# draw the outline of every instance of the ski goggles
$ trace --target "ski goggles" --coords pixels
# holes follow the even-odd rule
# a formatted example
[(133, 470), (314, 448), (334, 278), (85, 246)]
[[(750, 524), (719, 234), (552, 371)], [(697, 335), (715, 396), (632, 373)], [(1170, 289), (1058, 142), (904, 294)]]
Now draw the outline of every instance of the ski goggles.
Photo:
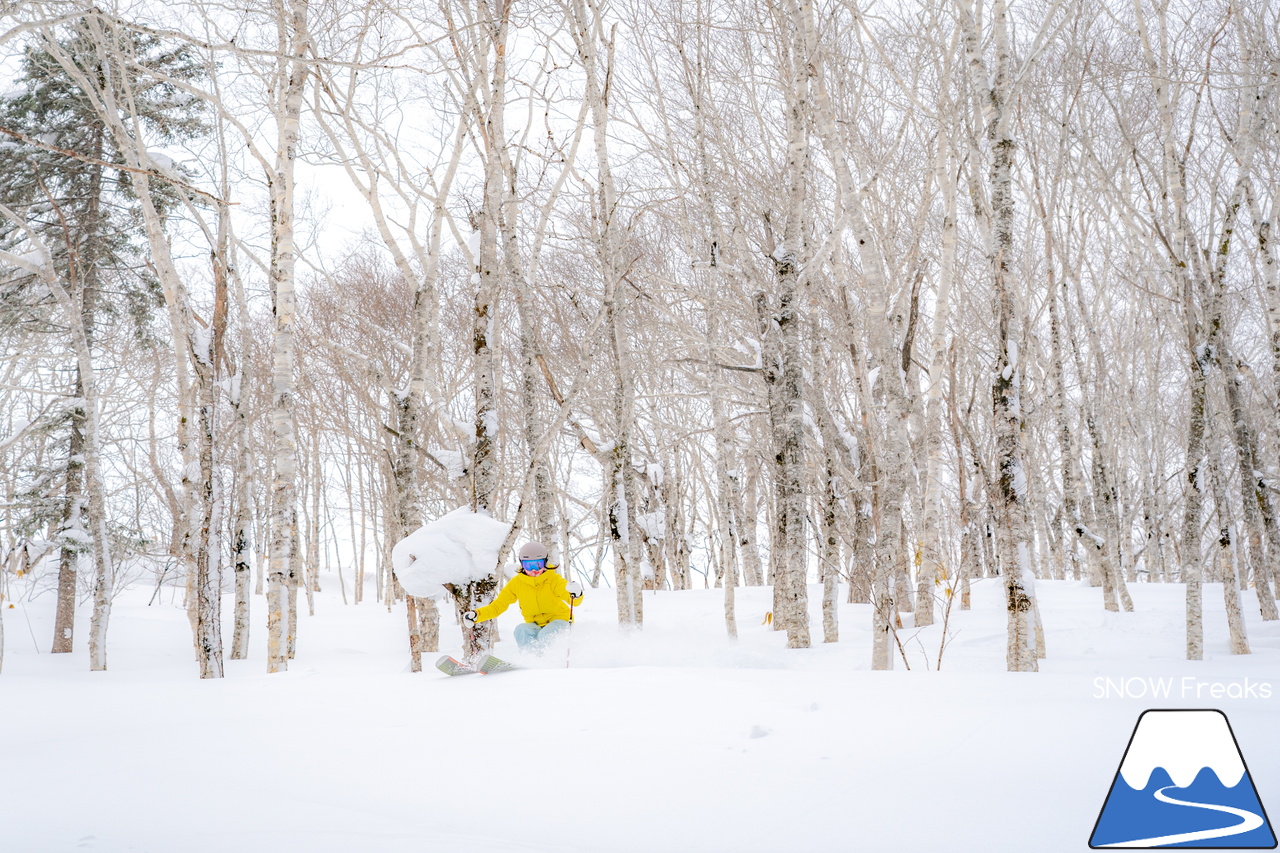
[(539, 574), (547, 569), (547, 560), (541, 559), (522, 559), (521, 562), (522, 571), (529, 574)]

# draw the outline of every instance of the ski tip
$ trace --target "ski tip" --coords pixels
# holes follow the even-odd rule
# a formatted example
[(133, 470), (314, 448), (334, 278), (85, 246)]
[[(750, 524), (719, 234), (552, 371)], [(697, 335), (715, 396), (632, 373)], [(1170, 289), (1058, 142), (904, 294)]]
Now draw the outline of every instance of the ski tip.
[(479, 666), (479, 671), (484, 674), (492, 674), (498, 672), (518, 669), (519, 667), (495, 657), (489, 654)]
[(438, 659), (435, 665), (437, 669), (451, 676), (469, 674), (479, 671), (472, 668), (448, 655), (445, 655)]

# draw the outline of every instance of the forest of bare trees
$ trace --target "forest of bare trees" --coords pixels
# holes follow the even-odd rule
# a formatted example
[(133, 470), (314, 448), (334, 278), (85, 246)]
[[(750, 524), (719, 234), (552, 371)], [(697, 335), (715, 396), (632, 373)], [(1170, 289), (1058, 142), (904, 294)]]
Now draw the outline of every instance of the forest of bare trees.
[(727, 632), (736, 633), (735, 587), (773, 585), (773, 622), (794, 649), (810, 646), (810, 594), (822, 595), (822, 642), (838, 641), (837, 599), (873, 604), (872, 668), (893, 668), (902, 631), (968, 607), (970, 579), (999, 577), (1008, 614), (1007, 669), (1033, 671), (1047, 654), (1035, 580), (1073, 579), (1099, 587), (1100, 609), (1132, 611), (1132, 584), (1185, 584), (1187, 659), (1203, 656), (1203, 584), (1222, 583), (1234, 653), (1249, 653), (1242, 602), (1276, 620), (1280, 576), (1280, 264), (1272, 223), (1280, 206), (1280, 5), (1263, 0), (854, 2), (662, 0), (270, 2), (248, 4), (0, 1), (0, 597), (37, 596), (59, 615), (52, 650), (72, 652), (76, 601), (91, 601), (90, 667), (107, 668), (112, 596), (126, 585), (173, 589), (186, 601), (200, 676), (220, 677), (224, 654), (243, 659), (250, 632), (267, 631), (268, 670), (282, 671), (306, 637), (305, 613), (322, 578), (336, 577), (344, 602), (404, 612), (413, 664), (438, 645), (439, 622), (490, 598), (498, 577), (453, 587), (447, 606), (405, 594), (391, 570), (391, 546), (427, 521), (466, 505), (547, 543), (575, 576), (615, 597), (619, 625), (643, 625), (643, 590), (723, 587)]

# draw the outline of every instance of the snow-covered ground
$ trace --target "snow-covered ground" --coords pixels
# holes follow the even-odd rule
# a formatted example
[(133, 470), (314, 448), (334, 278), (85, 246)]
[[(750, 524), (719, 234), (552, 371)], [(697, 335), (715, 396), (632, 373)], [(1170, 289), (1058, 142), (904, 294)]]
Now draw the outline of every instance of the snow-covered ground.
[[(148, 607), (149, 589), (122, 592), (112, 617), (108, 673), (88, 673), (81, 613), (75, 655), (49, 656), (53, 600), (48, 595), (3, 611), (7, 650), (0, 682), (0, 851), (148, 851), (152, 853), (515, 853), (519, 851), (726, 851), (1083, 851), (1139, 714), (1147, 708), (1221, 708), (1230, 721), (1264, 806), (1280, 814), (1280, 623), (1262, 623), (1252, 593), (1245, 596), (1253, 656), (1229, 655), (1220, 586), (1206, 585), (1206, 661), (1182, 661), (1182, 587), (1134, 584), (1135, 614), (1104, 613), (1099, 590), (1072, 582), (1039, 582), (1048, 653), (1038, 674), (1004, 673), (1004, 623), (997, 581), (975, 583), (973, 611), (953, 611), (941, 672), (933, 672), (942, 628), (902, 631), (912, 671), (871, 672), (868, 606), (842, 605), (840, 643), (787, 651), (784, 636), (761, 625), (770, 590), (739, 589), (739, 641), (725, 638), (719, 590), (647, 593), (643, 632), (619, 635), (612, 590), (589, 591), (568, 651), (522, 661), (510, 640), (516, 609), (503, 616), (497, 654), (528, 665), (522, 672), (449, 678), (433, 669), (409, 674), (403, 616), (372, 602), (344, 607), (332, 578), (311, 616), (300, 616), (298, 655), (285, 675), (265, 674), (263, 599), (257, 597), (253, 659), (228, 662), (224, 681), (199, 681), (184, 610), (169, 598)], [(458, 628), (446, 619), (443, 649), (457, 649)], [(822, 639), (814, 587), (814, 637)]]

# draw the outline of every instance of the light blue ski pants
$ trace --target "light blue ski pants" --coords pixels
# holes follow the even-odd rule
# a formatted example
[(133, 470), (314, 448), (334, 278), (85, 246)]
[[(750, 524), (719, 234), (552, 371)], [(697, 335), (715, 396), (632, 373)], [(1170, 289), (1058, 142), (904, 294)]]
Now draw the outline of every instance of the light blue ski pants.
[(517, 625), (514, 631), (514, 637), (520, 650), (528, 649), (536, 651), (544, 649), (549, 642), (570, 626), (567, 620), (554, 620), (540, 628), (536, 623), (528, 622)]

